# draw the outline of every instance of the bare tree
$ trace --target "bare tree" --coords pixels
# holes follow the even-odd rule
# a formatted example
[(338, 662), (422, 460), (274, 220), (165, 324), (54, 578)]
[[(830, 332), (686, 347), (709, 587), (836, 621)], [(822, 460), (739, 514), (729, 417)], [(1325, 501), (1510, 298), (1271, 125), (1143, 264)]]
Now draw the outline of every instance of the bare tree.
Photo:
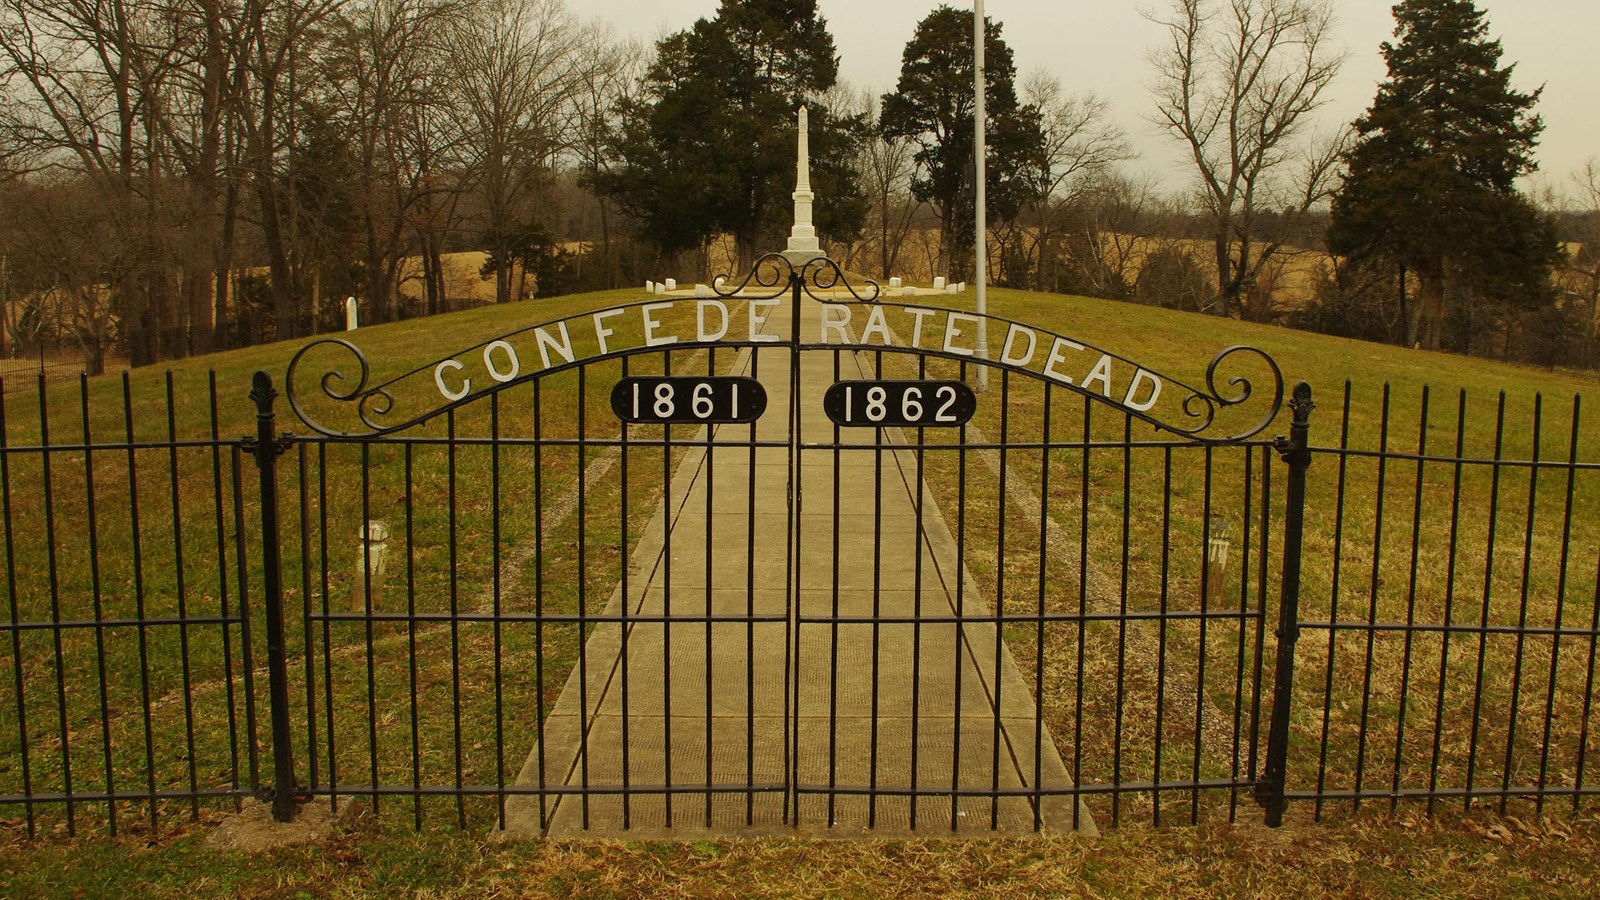
[(306, 88), (298, 77), (302, 54), (310, 52), (316, 30), (336, 12), (344, 0), (246, 0), (242, 11), (245, 42), (242, 53), (239, 101), (246, 148), (246, 163), (255, 192), (269, 274), (277, 338), (295, 337), (301, 306), (295, 282), (292, 254), (295, 196), (286, 176), (296, 137), (294, 111)]
[(438, 199), (443, 159), (460, 140), (452, 118), (445, 111), (450, 70), (447, 60), (453, 35), (463, 27), (468, 9), (460, 0), (369, 0), (344, 7), (334, 20), (331, 41), (317, 68), (327, 96), (319, 99), (345, 143), (344, 160), (354, 171), (312, 173), (327, 181), (322, 190), (335, 191), (341, 178), (353, 181), (351, 197), (362, 266), (362, 298), (371, 321), (384, 321), (396, 317), (395, 286), (409, 238), (420, 231), (428, 296), (438, 305), (437, 248), (434, 244), (449, 202)]
[(570, 136), (567, 119), (572, 114), (571, 101), (590, 79), (586, 76), (596, 64), (596, 56), (587, 49), (593, 38), (577, 25), (560, 0), (486, 0), (469, 25), (458, 33), (450, 51), (455, 64), (456, 104), (462, 130), (472, 135), (467, 160), (481, 219), (481, 234), (496, 280), (496, 302), (509, 302), (522, 283), (515, 274), (532, 230), (539, 224), (538, 196), (548, 186), (554, 161)]
[[(24, 110), (12, 116), (19, 141), (45, 155), (50, 166), (76, 170), (95, 183), (107, 210), (118, 217), (123, 242), (149, 240), (157, 208), (157, 165), (147, 155), (156, 138), (147, 130), (158, 109), (155, 94), (171, 66), (174, 50), (157, 9), (133, 0), (3, 0), (0, 4), (0, 69)], [(161, 254), (151, 245), (133, 256), (146, 262), (143, 267), (126, 269), (114, 289), (134, 364), (151, 363), (158, 355), (163, 281), (152, 268)]]
[(875, 120), (872, 129), (877, 136), (863, 141), (858, 165), (863, 190), (867, 192), (871, 205), (868, 215), (869, 242), (876, 244), (879, 275), (886, 279), (895, 273), (902, 247), (921, 203), (913, 195), (912, 182), (916, 175), (915, 160), (918, 144), (906, 137), (883, 137), (881, 128)]
[(1039, 109), (1044, 143), (1042, 165), (1035, 173), (1030, 194), (1017, 221), (1000, 229), (1001, 261), (1015, 260), (1005, 273), (1009, 283), (1049, 290), (1057, 290), (1062, 238), (1071, 216), (1081, 205), (1099, 175), (1115, 163), (1131, 155), (1123, 131), (1110, 121), (1107, 101), (1093, 94), (1075, 96), (1066, 94), (1058, 78), (1038, 68), (1026, 75), (1021, 88), (1022, 101)]
[(1165, 224), (1167, 203), (1159, 196), (1155, 176), (1134, 177), (1109, 169), (1093, 175), (1082, 189), (1078, 207), (1064, 236), (1068, 276), (1062, 287), (1070, 291), (1106, 298), (1123, 299), (1133, 294), (1143, 260), (1160, 237)]
[(1588, 337), (1592, 340), (1600, 337), (1600, 158), (1590, 158), (1581, 170), (1570, 177), (1576, 191), (1575, 204), (1568, 212), (1572, 240), (1566, 245), (1563, 257), (1566, 278), (1559, 280), (1565, 283), (1564, 293), (1584, 305), (1588, 320)]
[(635, 40), (617, 42), (608, 27), (594, 26), (588, 51), (593, 54), (594, 65), (579, 70), (580, 82), (572, 93), (573, 135), (569, 150), (577, 173), (577, 184), (585, 189), (584, 206), (592, 205), (599, 231), (602, 272), (599, 282), (608, 288), (618, 287), (620, 279), (620, 265), (614, 241), (619, 213), (615, 199), (595, 187), (612, 172), (615, 160), (610, 148), (617, 126), (618, 106), (624, 99), (637, 95), (646, 65), (646, 55), (654, 50)]
[(1149, 16), (1165, 30), (1165, 40), (1150, 56), (1155, 69), (1156, 122), (1186, 146), (1199, 177), (1205, 210), (1212, 223), (1219, 315), (1231, 316), (1275, 249), (1271, 243), (1257, 246), (1257, 212), (1264, 209), (1308, 208), (1322, 198), (1330, 165), (1320, 167), (1318, 181), (1298, 183), (1284, 174), (1285, 164), (1304, 141), (1310, 114), (1324, 103), (1323, 94), (1343, 63), (1344, 54), (1331, 46), (1329, 31), (1334, 9), (1330, 0), (1174, 0), (1164, 13)]

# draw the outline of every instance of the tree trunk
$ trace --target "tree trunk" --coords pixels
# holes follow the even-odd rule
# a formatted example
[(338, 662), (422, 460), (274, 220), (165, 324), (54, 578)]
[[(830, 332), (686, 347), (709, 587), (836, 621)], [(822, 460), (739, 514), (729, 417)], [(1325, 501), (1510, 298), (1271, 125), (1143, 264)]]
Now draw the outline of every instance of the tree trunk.
[(423, 302), (425, 314), (430, 316), (439, 313), (439, 301), (436, 289), (435, 268), (436, 260), (432, 245), (431, 236), (424, 231), (419, 230), (419, 248), (421, 259), (423, 283)]
[(1239, 307), (1242, 285), (1241, 274), (1244, 270), (1242, 256), (1239, 265), (1236, 266), (1232, 257), (1232, 242), (1228, 222), (1219, 222), (1213, 239), (1215, 259), (1217, 270), (1217, 307), (1214, 313), (1220, 317), (1227, 318), (1232, 316), (1235, 309)]
[(433, 273), (430, 291), (434, 299), (432, 308), (434, 313), (442, 313), (446, 311), (447, 302), (446, 287), (442, 257), (441, 242), (437, 233), (430, 233), (424, 252), (430, 260)]
[(321, 275), (321, 267), (313, 267), (310, 282), (310, 322), (309, 333), (314, 335), (321, 331), (322, 298)]
[(232, 281), (232, 261), (235, 245), (237, 216), (238, 186), (230, 182), (225, 193), (221, 232), (214, 260), (214, 309), (213, 318), (217, 339), (214, 344), (217, 349), (226, 349), (230, 344), (229, 334), (230, 300)]
[(219, 197), (218, 170), (223, 141), (224, 105), (222, 95), (228, 69), (221, 5), (217, 0), (201, 0), (205, 31), (205, 46), (202, 53), (201, 142), (200, 154), (189, 179), (194, 196), (194, 220), (199, 226), (199, 246), (187, 248), (190, 262), (184, 296), (190, 325), (188, 340), (190, 354), (210, 353), (216, 342), (216, 332), (220, 321), (212, 297), (219, 240), (216, 218)]
[(755, 262), (760, 252), (758, 231), (755, 226), (751, 225), (739, 230), (735, 235), (736, 250), (739, 262), (738, 272), (748, 272)]
[(272, 174), (264, 167), (256, 172), (256, 191), (261, 201), (261, 234), (266, 243), (268, 276), (271, 280), (273, 322), (277, 329), (276, 339), (281, 341), (294, 336), (294, 274), (289, 267), (289, 254), (283, 243), (283, 226), (278, 214), (278, 192), (272, 181)]
[(603, 286), (608, 289), (615, 289), (618, 285), (619, 277), (618, 266), (613, 247), (610, 227), (608, 203), (604, 198), (599, 198), (599, 210), (601, 237), (602, 255), (604, 263), (604, 275)]
[(135, 274), (129, 273), (118, 279), (117, 295), (120, 301), (120, 317), (126, 332), (126, 340), (130, 366), (139, 367), (156, 362), (149, 332), (144, 293)]
[(1421, 318), (1418, 331), (1418, 339), (1424, 349), (1437, 350), (1441, 348), (1445, 315), (1445, 283), (1442, 259), (1429, 260), (1417, 267), (1421, 305)]
[[(955, 203), (945, 205), (940, 214), (940, 229), (939, 252), (937, 262), (937, 269), (942, 270), (944, 274), (948, 276), (954, 266), (955, 252), (953, 245)], [(940, 273), (936, 271), (929, 276), (934, 276)]]
[(366, 217), (366, 241), (364, 267), (365, 296), (366, 304), (365, 316), (370, 320), (370, 324), (378, 324), (390, 320), (389, 299), (386, 282), (383, 256), (380, 250), (375, 221), (369, 213)]
[(510, 303), (511, 295), (512, 262), (509, 251), (502, 247), (496, 247), (494, 251), (495, 274), (496, 280), (496, 304)]

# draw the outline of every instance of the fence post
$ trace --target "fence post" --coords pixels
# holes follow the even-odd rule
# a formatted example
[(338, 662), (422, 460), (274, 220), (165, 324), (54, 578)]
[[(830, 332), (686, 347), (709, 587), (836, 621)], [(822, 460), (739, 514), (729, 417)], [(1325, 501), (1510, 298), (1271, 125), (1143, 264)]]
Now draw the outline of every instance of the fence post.
[(1286, 804), (1286, 765), (1295, 646), (1299, 635), (1298, 605), (1300, 586), (1306, 472), (1311, 460), (1308, 439), (1310, 414), (1314, 407), (1309, 384), (1303, 381), (1296, 385), (1288, 405), (1293, 415), (1289, 436), (1277, 438), (1276, 448), (1288, 466), (1279, 624), (1277, 633), (1274, 693), (1264, 771), (1255, 784), (1254, 796), (1266, 811), (1266, 824), (1270, 827), (1281, 826)]
[(260, 476), (261, 528), (269, 687), (269, 705), (274, 762), (274, 782), (272, 790), (272, 816), (279, 822), (291, 821), (294, 810), (295, 779), (291, 732), (284, 630), (276, 461), (283, 448), (275, 432), (274, 400), (278, 395), (267, 372), (256, 371), (250, 396), (257, 406), (257, 431), (252, 447)]

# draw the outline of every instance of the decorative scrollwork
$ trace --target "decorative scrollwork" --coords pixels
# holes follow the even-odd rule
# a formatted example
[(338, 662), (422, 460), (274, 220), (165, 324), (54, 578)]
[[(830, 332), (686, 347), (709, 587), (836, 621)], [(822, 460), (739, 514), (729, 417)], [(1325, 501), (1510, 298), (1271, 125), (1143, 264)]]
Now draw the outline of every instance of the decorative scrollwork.
[(780, 253), (767, 253), (756, 260), (749, 271), (738, 285), (731, 288), (725, 286), (732, 280), (729, 274), (718, 275), (713, 281), (713, 291), (717, 296), (728, 298), (739, 296), (751, 299), (773, 299), (781, 296), (788, 290), (795, 271), (793, 264)]
[(856, 302), (873, 302), (881, 295), (881, 288), (877, 282), (869, 279), (870, 292), (864, 293), (850, 282), (837, 262), (825, 256), (815, 257), (805, 262), (797, 269), (792, 261), (781, 253), (768, 253), (757, 259), (742, 281), (730, 288), (731, 276), (723, 274), (713, 280), (713, 291), (717, 296), (726, 298), (739, 297), (750, 299), (775, 299), (789, 291), (797, 279), (806, 295), (821, 302), (830, 303), (852, 302), (836, 296), (841, 287)]
[(359, 434), (325, 426), (309, 413), (297, 389), (296, 371), (308, 354), (320, 347), (334, 347), (353, 358), (359, 369), (349, 389), (340, 389), (339, 384), (352, 381), (342, 369), (330, 367), (317, 381), (324, 399), (345, 403), (356, 400), (359, 419), (375, 432), (382, 429), (369, 418), (368, 406), (381, 404), (380, 408), (373, 409), (370, 414), (381, 415), (392, 409), (393, 398), (386, 390), (380, 389), (366, 393), (370, 369), (364, 354), (353, 344), (340, 338), (325, 338), (307, 344), (296, 353), (289, 364), (285, 379), (285, 393), (292, 410), (305, 424), (321, 434), (334, 437), (350, 437)]
[[(1170, 379), (1166, 380), (1187, 392), (1180, 404), (1183, 414), (1190, 421), (1182, 425), (1155, 420), (1157, 427), (1206, 441), (1231, 442), (1246, 440), (1259, 434), (1275, 420), (1283, 407), (1284, 385), (1281, 371), (1275, 361), (1261, 349), (1245, 345), (1236, 345), (1225, 348), (1215, 355), (1206, 368), (1206, 385), (1204, 390)], [(1209, 435), (1205, 433), (1215, 425), (1221, 412), (1231, 408), (1243, 406), (1250, 401), (1255, 391), (1255, 385), (1250, 378), (1240, 375), (1228, 376), (1225, 383), (1230, 392), (1225, 395), (1219, 383), (1219, 370), (1239, 355), (1252, 356), (1264, 363), (1272, 379), (1272, 400), (1260, 419), (1247, 427), (1224, 435)]]
[[(816, 300), (827, 303), (851, 302), (837, 297), (837, 290), (841, 287), (857, 302), (875, 302), (881, 294), (881, 287), (876, 281), (869, 279), (865, 283), (870, 286), (870, 293), (864, 295), (847, 279), (838, 263), (827, 257), (819, 257), (807, 262), (801, 271), (803, 288), (806, 294)], [(817, 291), (828, 291), (830, 296), (823, 296)]]
[(1218, 404), (1223, 407), (1240, 406), (1251, 400), (1254, 385), (1247, 377), (1236, 375), (1228, 378), (1226, 384), (1237, 392), (1225, 397), (1218, 388), (1217, 378), (1219, 369), (1231, 358), (1242, 354), (1256, 357), (1267, 366), (1272, 378), (1272, 400), (1263, 418), (1252, 427), (1239, 434), (1230, 437), (1235, 440), (1241, 440), (1258, 434), (1269, 426), (1282, 409), (1284, 400), (1284, 380), (1279, 366), (1268, 354), (1257, 348), (1246, 345), (1235, 345), (1226, 348), (1218, 353), (1209, 364), (1206, 370), (1207, 389)]

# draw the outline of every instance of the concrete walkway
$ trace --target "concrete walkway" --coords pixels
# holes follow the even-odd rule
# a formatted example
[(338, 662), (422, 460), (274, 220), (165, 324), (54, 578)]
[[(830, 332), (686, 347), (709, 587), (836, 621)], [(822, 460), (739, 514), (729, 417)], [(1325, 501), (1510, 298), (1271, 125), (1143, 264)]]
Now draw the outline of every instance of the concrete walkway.
[[(751, 448), (748, 425), (719, 429), (710, 452), (692, 448), (677, 466), (664, 502), (632, 554), (627, 586), (617, 585), (605, 614), (655, 617), (658, 621), (596, 626), (585, 646), (586, 679), (575, 668), (516, 782), (591, 792), (541, 798), (521, 794), (508, 801), (506, 831), (562, 837), (690, 838), (737, 835), (1014, 835), (1035, 833), (1035, 767), (1044, 790), (1064, 790), (1072, 783), (1048, 730), (1034, 719), (1032, 693), (990, 624), (911, 621), (874, 624), (864, 618), (918, 619), (991, 614), (967, 572), (958, 569), (955, 542), (929, 493), (919, 490), (913, 450), (834, 449), (834, 428), (822, 412), (822, 392), (837, 379), (867, 378), (854, 354), (808, 351), (800, 365), (799, 452), (782, 447)], [(775, 345), (761, 351), (758, 375), (768, 395), (768, 409), (756, 428), (757, 441), (788, 441), (791, 392), (788, 347)], [(1040, 830), (1057, 833), (1074, 830), (1073, 800), (1057, 795), (1037, 804)], [(767, 332), (789, 339), (790, 311), (787, 301), (768, 318)], [(813, 340), (818, 303), (802, 300), (803, 339)], [(788, 487), (791, 474), (798, 480), (798, 526), (791, 541)], [(839, 429), (840, 444), (871, 444), (873, 429)], [(949, 796), (952, 789), (1020, 793), (999, 799)], [(1094, 831), (1086, 810), (1080, 810), (1077, 831)], [(911, 789), (948, 793), (909, 797)], [(734, 368), (747, 375), (748, 353)]]

